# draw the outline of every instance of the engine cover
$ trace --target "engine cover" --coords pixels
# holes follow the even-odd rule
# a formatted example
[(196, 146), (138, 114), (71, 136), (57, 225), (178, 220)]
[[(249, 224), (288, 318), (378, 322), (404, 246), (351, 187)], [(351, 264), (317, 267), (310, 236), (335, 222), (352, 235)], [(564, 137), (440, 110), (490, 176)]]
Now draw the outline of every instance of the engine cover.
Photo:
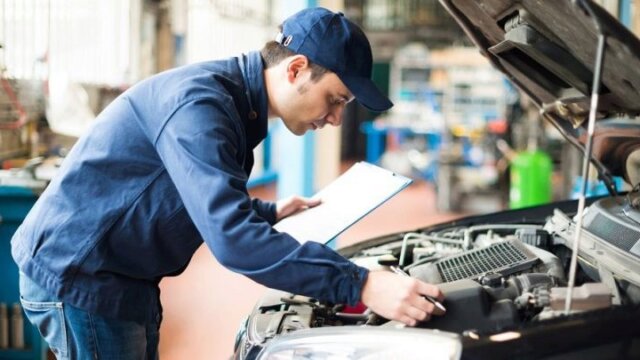
[[(439, 329), (461, 333), (466, 330), (476, 330), (481, 332), (500, 329), (518, 324), (520, 320), (516, 307), (511, 299), (494, 300), (483, 286), (472, 280), (465, 279), (439, 285), (439, 287), (445, 296), (444, 305), (448, 312), (443, 316), (433, 316), (429, 322), (423, 323), (419, 327)], [(468, 326), (473, 323), (473, 327)]]

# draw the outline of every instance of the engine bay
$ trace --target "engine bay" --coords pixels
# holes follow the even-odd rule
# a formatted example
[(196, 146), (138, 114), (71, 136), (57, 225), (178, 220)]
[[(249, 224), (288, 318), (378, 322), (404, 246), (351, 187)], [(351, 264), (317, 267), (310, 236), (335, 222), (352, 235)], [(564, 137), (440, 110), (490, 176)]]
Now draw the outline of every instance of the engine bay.
[[(411, 276), (438, 286), (445, 295), (446, 314), (421, 323), (416, 327), (443, 330), (467, 336), (497, 333), (505, 330), (571, 315), (626, 305), (640, 305), (640, 224), (633, 219), (631, 203), (637, 200), (637, 194), (632, 197), (606, 197), (593, 202), (585, 212), (578, 255), (579, 263), (570, 312), (565, 311), (569, 265), (576, 220), (557, 207), (541, 221), (514, 223), (503, 222), (474, 224), (463, 223), (396, 234), (360, 245), (348, 255), (351, 261), (372, 271), (384, 271), (395, 265)], [(250, 350), (276, 336), (303, 329), (346, 325), (391, 327), (400, 325), (376, 315), (361, 305), (353, 307), (342, 304), (330, 304), (303, 296), (270, 290), (257, 305), (245, 325), (245, 346)]]

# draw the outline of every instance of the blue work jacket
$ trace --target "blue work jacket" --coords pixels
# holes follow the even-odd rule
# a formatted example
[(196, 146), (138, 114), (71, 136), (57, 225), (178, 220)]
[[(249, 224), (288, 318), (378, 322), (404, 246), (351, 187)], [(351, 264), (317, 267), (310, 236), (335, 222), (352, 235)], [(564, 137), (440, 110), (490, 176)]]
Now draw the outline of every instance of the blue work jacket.
[(274, 230), (275, 204), (250, 198), (245, 186), (253, 164), (252, 151), (267, 135), (267, 99), (260, 53), (254, 52), (239, 57), (190, 65), (164, 72), (140, 82), (115, 99), (98, 117), (89, 132), (79, 139), (63, 163), (58, 173), (36, 203), (12, 239), (12, 254), (22, 272), (63, 301), (82, 309), (122, 319), (144, 322), (158, 318), (161, 312), (158, 283), (164, 277), (181, 273), (203, 240), (223, 266), (269, 287), (339, 303), (357, 303), (368, 270), (357, 266), (322, 244), (308, 242), (303, 245), (287, 234)]

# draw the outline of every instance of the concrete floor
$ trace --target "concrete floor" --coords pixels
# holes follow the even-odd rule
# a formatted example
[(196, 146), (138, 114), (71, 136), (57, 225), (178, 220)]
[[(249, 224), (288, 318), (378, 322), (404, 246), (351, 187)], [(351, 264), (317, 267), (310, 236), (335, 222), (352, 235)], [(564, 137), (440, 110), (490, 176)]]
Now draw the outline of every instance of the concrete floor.
[[(249, 314), (255, 303), (266, 288), (242, 276), (232, 273), (221, 266), (206, 247), (202, 246), (195, 254), (188, 268), (180, 276), (163, 280), (161, 284), (161, 297), (164, 309), (164, 320), (161, 328), (160, 347), (160, 358), (164, 360), (201, 359), (227, 359), (232, 355), (235, 333), (244, 317)], [(460, 216), (452, 213), (439, 213), (435, 208), (435, 196), (432, 186), (424, 182), (417, 181), (375, 210), (340, 236), (338, 246), (343, 246), (374, 237), (399, 231), (416, 229), (420, 227), (445, 221)], [(251, 190), (252, 196), (272, 201), (275, 196), (275, 186), (267, 186)]]

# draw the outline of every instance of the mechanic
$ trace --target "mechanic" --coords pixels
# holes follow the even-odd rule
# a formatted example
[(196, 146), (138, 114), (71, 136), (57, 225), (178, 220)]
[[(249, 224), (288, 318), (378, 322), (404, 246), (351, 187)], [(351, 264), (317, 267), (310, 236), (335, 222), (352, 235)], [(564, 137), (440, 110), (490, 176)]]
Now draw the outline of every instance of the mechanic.
[(273, 230), (273, 223), (319, 202), (297, 196), (274, 203), (249, 198), (246, 183), (254, 161), (252, 151), (267, 135), (268, 118), (281, 118), (288, 130), (297, 135), (329, 125), (340, 126), (345, 105), (354, 99), (372, 111), (385, 111), (393, 105), (371, 82), (372, 54), (365, 33), (342, 15), (319, 7), (299, 11), (284, 22), (276, 41), (268, 42), (262, 50), (226, 60), (205, 62), (170, 70), (141, 81), (118, 97), (100, 114), (87, 134), (80, 138), (63, 163), (56, 178), (50, 183), (12, 239), (12, 254), (19, 267), (21, 299), (29, 320), (36, 325), (58, 358), (109, 358), (126, 359), (157, 358), (161, 312), (158, 284), (163, 277), (181, 274), (203, 240), (223, 266), (266, 286), (337, 303), (363, 303), (380, 316), (413, 325), (439, 311), (423, 295), (443, 299), (438, 287), (384, 271), (369, 271), (347, 260), (325, 245), (314, 242), (300, 243), (287, 234)]

